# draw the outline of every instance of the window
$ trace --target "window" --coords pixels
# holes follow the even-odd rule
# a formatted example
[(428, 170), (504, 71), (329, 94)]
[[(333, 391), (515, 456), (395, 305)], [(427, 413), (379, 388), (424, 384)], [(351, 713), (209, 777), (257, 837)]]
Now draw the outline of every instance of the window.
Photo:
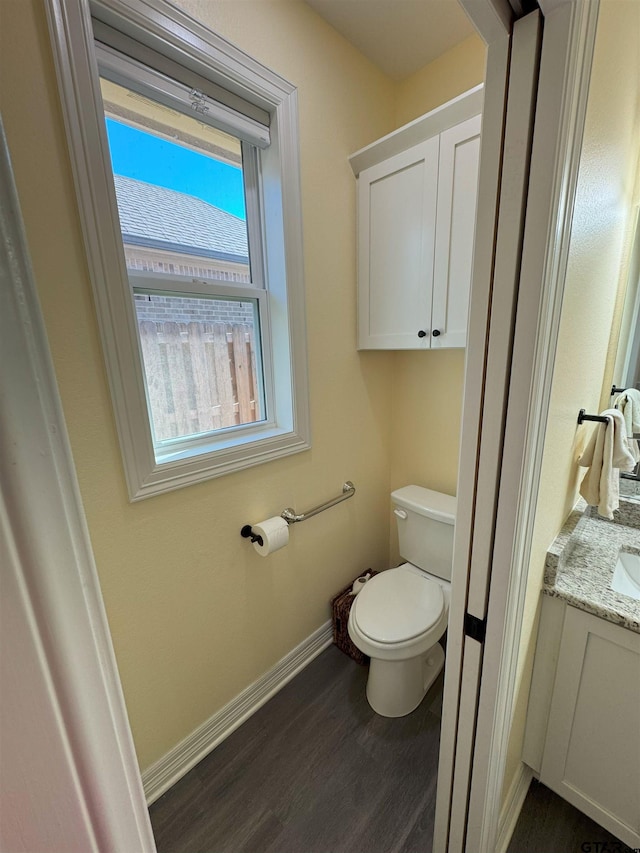
[[(269, 341), (262, 345), (260, 330), (269, 327), (260, 223), (261, 215), (258, 188), (259, 154), (258, 147), (218, 128), (216, 118), (208, 115), (212, 107), (221, 107), (200, 90), (196, 92), (98, 43), (97, 57), (120, 226), (128, 277), (133, 295), (156, 463), (187, 449), (210, 451), (216, 444), (233, 440), (232, 429), (267, 422), (273, 390), (265, 395), (265, 362), (269, 362)], [(227, 112), (226, 125), (234, 125), (234, 117)], [(239, 117), (237, 133), (241, 133), (244, 116)], [(268, 127), (263, 127), (261, 138), (268, 138)]]
[(87, 28), (86, 12), (76, 0), (47, 0), (54, 21), (65, 19), (68, 25), (53, 32), (80, 207), (126, 475), (132, 500), (284, 456), (309, 448), (295, 92), (293, 87), (162, 0), (150, 0), (127, 11), (115, 0), (91, 2), (91, 28)]

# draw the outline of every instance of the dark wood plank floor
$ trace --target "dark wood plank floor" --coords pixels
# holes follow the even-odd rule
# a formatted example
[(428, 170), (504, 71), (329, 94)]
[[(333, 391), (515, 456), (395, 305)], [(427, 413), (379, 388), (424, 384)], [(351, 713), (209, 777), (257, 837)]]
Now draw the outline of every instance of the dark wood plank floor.
[[(326, 650), (289, 684), (151, 807), (150, 812), (159, 853), (430, 853), (432, 844), (442, 695), (442, 675), (418, 709), (407, 717), (391, 720), (374, 715), (365, 698), (366, 671), (333, 647)], [(586, 850), (632, 853), (601, 827), (539, 783), (533, 782), (507, 853), (582, 853)]]
[(388, 720), (373, 713), (365, 699), (366, 672), (332, 645), (149, 809), (159, 853), (427, 853), (431, 850), (436, 787), (442, 689), (442, 675), (418, 709), (406, 717)]
[(632, 851), (599, 825), (543, 785), (534, 780), (531, 785), (507, 852), (509, 853), (632, 853)]

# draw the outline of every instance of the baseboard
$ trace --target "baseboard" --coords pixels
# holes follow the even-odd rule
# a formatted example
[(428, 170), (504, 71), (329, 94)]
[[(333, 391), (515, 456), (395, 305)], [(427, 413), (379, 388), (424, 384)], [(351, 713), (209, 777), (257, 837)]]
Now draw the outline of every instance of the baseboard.
[(156, 800), (281, 689), (331, 643), (333, 638), (331, 621), (327, 621), (263, 675), (217, 712), (166, 754), (142, 773), (142, 781), (148, 806)]
[(521, 762), (519, 769), (514, 776), (508, 791), (500, 814), (496, 844), (496, 853), (506, 853), (534, 774), (529, 766)]

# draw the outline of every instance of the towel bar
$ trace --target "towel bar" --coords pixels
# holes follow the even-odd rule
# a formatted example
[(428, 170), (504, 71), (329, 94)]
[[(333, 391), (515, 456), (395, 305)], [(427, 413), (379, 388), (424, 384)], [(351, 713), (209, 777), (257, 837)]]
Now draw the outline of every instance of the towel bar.
[(581, 424), (585, 421), (589, 421), (605, 423), (605, 424), (609, 422), (609, 418), (605, 416), (596, 415), (592, 415), (586, 414), (585, 409), (581, 409), (578, 414), (577, 423)]

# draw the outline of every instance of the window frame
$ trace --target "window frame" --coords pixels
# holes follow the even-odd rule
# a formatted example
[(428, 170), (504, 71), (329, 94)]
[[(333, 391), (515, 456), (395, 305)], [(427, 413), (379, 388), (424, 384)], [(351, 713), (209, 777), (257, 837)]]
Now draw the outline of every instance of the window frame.
[[(161, 0), (45, 0), (82, 226), (129, 497), (133, 501), (306, 450), (310, 443), (304, 297), (297, 103), (295, 87), (185, 13)], [(164, 56), (226, 91), (231, 99), (238, 97), (269, 115), (271, 144), (261, 151), (259, 188), (262, 220), (259, 224), (263, 246), (265, 293), (271, 307), (261, 319), (261, 334), (270, 352), (269, 370), (273, 381), (272, 419), (237, 431), (237, 442), (222, 441), (205, 450), (173, 454), (171, 460), (156, 462), (148, 409), (133, 294), (124, 258), (98, 75), (92, 19)]]
[[(256, 330), (256, 340), (260, 348), (256, 379), (259, 387), (261, 406), (264, 416), (258, 421), (238, 424), (190, 436), (181, 436), (174, 439), (154, 440), (154, 452), (157, 464), (163, 465), (171, 461), (217, 451), (235, 444), (246, 444), (267, 433), (273, 434), (277, 427), (274, 414), (276, 394), (275, 395), (270, 345), (264, 346), (263, 328), (269, 327), (269, 303), (268, 293), (264, 288), (252, 287), (245, 285), (229, 285), (213, 280), (194, 279), (187, 276), (128, 270), (129, 281), (133, 295), (144, 294), (184, 297), (191, 296), (200, 299), (219, 299), (225, 301), (238, 301), (255, 303), (254, 315), (257, 319)], [(153, 432), (151, 410), (145, 381), (145, 391), (151, 427)]]

